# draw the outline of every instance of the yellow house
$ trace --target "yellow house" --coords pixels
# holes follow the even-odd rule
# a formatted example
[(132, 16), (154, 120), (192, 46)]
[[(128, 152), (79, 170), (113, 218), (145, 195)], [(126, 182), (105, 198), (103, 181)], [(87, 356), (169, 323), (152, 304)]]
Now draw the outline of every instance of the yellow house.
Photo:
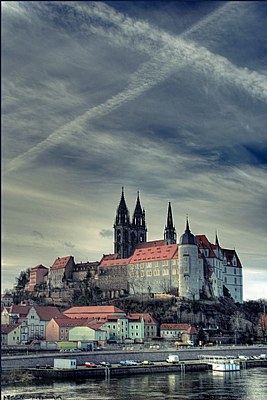
[(2, 325), (1, 326), (1, 344), (4, 345), (11, 345), (18, 344), (20, 343), (21, 333), (20, 331), (21, 325), (17, 324), (12, 325), (4, 324)]

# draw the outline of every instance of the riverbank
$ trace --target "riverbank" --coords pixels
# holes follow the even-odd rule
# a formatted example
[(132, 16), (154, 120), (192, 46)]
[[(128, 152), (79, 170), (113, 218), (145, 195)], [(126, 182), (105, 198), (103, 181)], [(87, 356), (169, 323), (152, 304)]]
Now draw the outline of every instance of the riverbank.
[[(211, 365), (205, 362), (197, 360), (181, 362), (175, 364), (171, 364), (164, 362), (158, 362), (152, 365), (147, 365), (125, 366), (117, 365), (107, 368), (100, 366), (93, 368), (87, 368), (84, 366), (79, 366), (75, 369), (56, 369), (49, 367), (24, 369), (8, 371), (3, 371), (2, 376), (2, 385), (6, 386), (14, 384), (18, 384), (29, 383), (34, 380), (50, 381), (80, 381), (94, 378), (107, 379), (118, 376), (127, 376), (141, 374), (169, 373), (173, 372), (177, 372), (184, 374), (189, 372), (202, 371), (211, 369)], [(267, 360), (248, 360), (239, 362), (242, 369), (262, 367), (267, 368)]]
[[(39, 376), (50, 379), (57, 379), (57, 374), (52, 368), (54, 364), (54, 358), (76, 359), (78, 368), (78, 372), (68, 371), (62, 379), (73, 379), (73, 374), (76, 374), (79, 379), (86, 379), (95, 376), (101, 378), (105, 377), (107, 373), (115, 375), (124, 375), (136, 373), (154, 373), (159, 372), (188, 371), (199, 368), (208, 368), (206, 365), (202, 366), (198, 356), (207, 355), (229, 356), (236, 358), (241, 355), (252, 356), (258, 356), (263, 353), (267, 353), (267, 347), (262, 347), (233, 346), (229, 347), (205, 348), (203, 349), (197, 348), (182, 350), (177, 350), (163, 351), (159, 350), (141, 351), (96, 352), (65, 354), (67, 353), (57, 353), (41, 355), (15, 356), (2, 356), (2, 385), (8, 385), (25, 382), (29, 382)], [(103, 361), (108, 361), (113, 365), (119, 364), (120, 361), (128, 359), (142, 361), (147, 360), (152, 361), (155, 365), (131, 367), (131, 369), (123, 367), (113, 368), (108, 372), (104, 367), (94, 370), (83, 367), (86, 361), (90, 361), (98, 364)], [(178, 354), (181, 363), (177, 365), (171, 365), (164, 363), (169, 354)], [(246, 364), (248, 368), (256, 366), (266, 367), (267, 363), (262, 360), (249, 360)]]

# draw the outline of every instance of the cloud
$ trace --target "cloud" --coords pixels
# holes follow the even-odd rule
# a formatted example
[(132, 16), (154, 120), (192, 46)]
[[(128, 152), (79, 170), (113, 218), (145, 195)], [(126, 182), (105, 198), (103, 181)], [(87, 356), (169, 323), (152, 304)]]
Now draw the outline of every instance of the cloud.
[(178, 238), (184, 231), (186, 214), (189, 214), (191, 230), (195, 233), (204, 233), (212, 240), (217, 229), (222, 246), (237, 249), (245, 271), (264, 270), (266, 263), (266, 158), (264, 152), (266, 145), (266, 102), (264, 98), (266, 78), (265, 25), (266, 5), (256, 2), (177, 3), (155, 3), (147, 8), (143, 2), (73, 3), (51, 2), (16, 2), (6, 6), (3, 15), (3, 166), (13, 174), (3, 174), (3, 258), (5, 265), (17, 272), (17, 265), (27, 268), (41, 263), (49, 267), (58, 256), (65, 256), (75, 246), (74, 258), (78, 260), (99, 260), (103, 253), (113, 252), (112, 228), (122, 186), (125, 187), (127, 205), (132, 213), (136, 199), (136, 191), (140, 189), (142, 206), (146, 209), (149, 240), (162, 238), (166, 219), (168, 201), (172, 202), (174, 220)]
[(33, 235), (35, 239), (40, 240), (40, 239), (44, 239), (44, 236), (39, 232), (34, 230), (32, 233), (32, 235)]
[(113, 237), (113, 232), (112, 230), (104, 229), (99, 232), (100, 236), (109, 238)]
[[(218, 85), (225, 85), (234, 84), (239, 88), (245, 90), (252, 96), (262, 101), (267, 102), (267, 78), (254, 71), (250, 71), (246, 68), (239, 68), (235, 66), (224, 57), (212, 53), (208, 50), (184, 39), (187, 35), (198, 29), (202, 29), (204, 25), (217, 17), (216, 11), (207, 17), (194, 28), (189, 29), (180, 37), (175, 37), (157, 29), (145, 22), (135, 21), (116, 12), (106, 5), (92, 2), (89, 7), (74, 3), (66, 3), (69, 17), (73, 18), (74, 12), (78, 23), (84, 21), (84, 17), (88, 15), (104, 22), (109, 21), (113, 27), (109, 26), (108, 28), (98, 25), (90, 24), (90, 29), (94, 29), (94, 33), (101, 34), (110, 39), (117, 45), (121, 45), (121, 40), (125, 41), (124, 45), (131, 46), (136, 50), (144, 50), (152, 59), (140, 67), (135, 73), (130, 76), (127, 87), (119, 93), (110, 98), (100, 105), (94, 107), (52, 132), (46, 139), (40, 142), (26, 152), (10, 161), (5, 173), (21, 168), (25, 164), (47, 149), (60, 143), (70, 136), (83, 132), (85, 124), (93, 119), (105, 116), (125, 103), (133, 100), (166, 78), (169, 74), (188, 66), (197, 73), (207, 75), (215, 80)], [(219, 8), (218, 17), (224, 12), (224, 8)], [(152, 55), (156, 49), (156, 55)]]

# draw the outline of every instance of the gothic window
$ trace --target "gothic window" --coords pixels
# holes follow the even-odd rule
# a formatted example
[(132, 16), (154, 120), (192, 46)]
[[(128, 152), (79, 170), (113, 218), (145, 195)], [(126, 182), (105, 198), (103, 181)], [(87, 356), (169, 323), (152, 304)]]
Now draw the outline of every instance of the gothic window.
[(119, 230), (117, 230), (117, 241), (120, 241), (121, 239), (121, 231)]
[(125, 242), (128, 242), (128, 231), (125, 231), (124, 234), (124, 238)]

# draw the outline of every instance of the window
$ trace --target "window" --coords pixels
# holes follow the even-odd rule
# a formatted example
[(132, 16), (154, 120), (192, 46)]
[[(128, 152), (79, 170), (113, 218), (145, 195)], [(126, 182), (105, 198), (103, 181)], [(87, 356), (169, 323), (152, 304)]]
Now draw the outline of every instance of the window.
[(166, 275), (164, 276), (169, 275), (169, 270), (166, 268), (165, 267), (162, 271), (162, 275)]
[(236, 276), (236, 269), (234, 269), (234, 273)]
[(176, 275), (176, 269), (172, 269), (172, 275)]
[(146, 272), (146, 276), (149, 277), (153, 276), (152, 275), (152, 271), (150, 270)]

